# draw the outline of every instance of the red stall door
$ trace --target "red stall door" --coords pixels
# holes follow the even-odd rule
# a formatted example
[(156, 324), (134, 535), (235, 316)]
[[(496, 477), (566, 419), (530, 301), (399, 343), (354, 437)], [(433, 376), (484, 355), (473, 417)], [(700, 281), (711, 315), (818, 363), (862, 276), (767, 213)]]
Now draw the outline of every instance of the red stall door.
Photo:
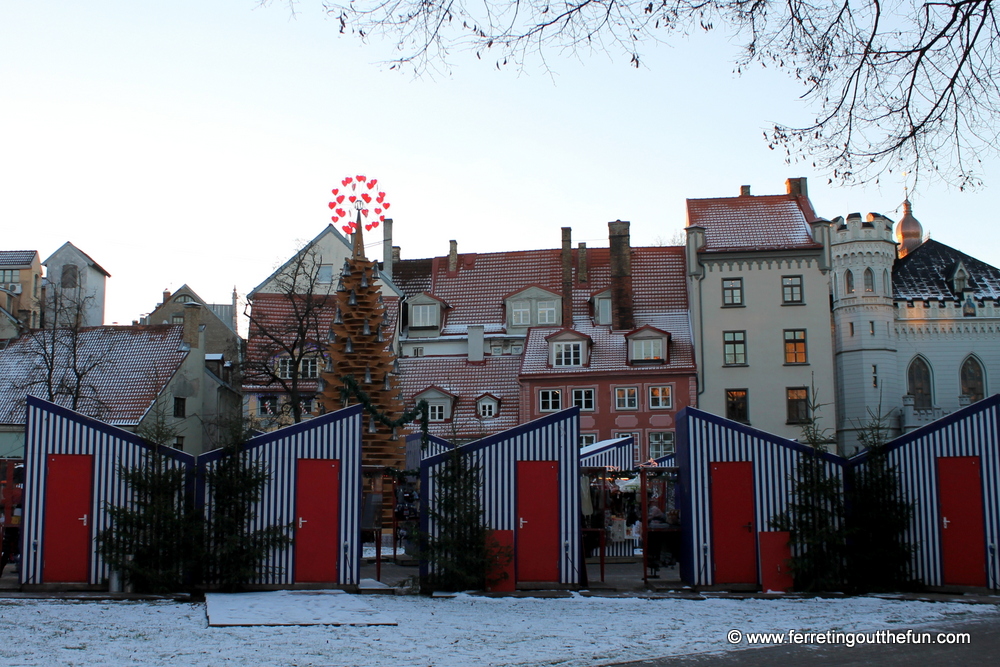
[(44, 515), (42, 581), (46, 583), (87, 583), (91, 552), (93, 520), (92, 515), (93, 455), (47, 455)]
[(339, 583), (338, 568), (340, 550), (339, 545), (340, 477), (338, 459), (298, 459), (296, 470), (296, 514), (294, 546), (294, 578), (296, 582), (312, 582)]
[(518, 582), (559, 582), (559, 493), (557, 461), (518, 461), (517, 465), (515, 545), (516, 574)]
[(979, 456), (938, 457), (937, 464), (943, 574), (943, 583), (947, 585), (986, 586), (986, 560), (981, 463)]
[(712, 512), (711, 530), (713, 547), (714, 579), (715, 584), (746, 583), (754, 584), (758, 582), (754, 517), (753, 486), (753, 462), (711, 462), (710, 493)]
[(770, 591), (787, 592), (793, 589), (794, 581), (789, 565), (791, 554), (789, 543), (790, 533), (785, 531), (762, 531), (758, 533), (760, 547), (761, 589), (765, 592)]

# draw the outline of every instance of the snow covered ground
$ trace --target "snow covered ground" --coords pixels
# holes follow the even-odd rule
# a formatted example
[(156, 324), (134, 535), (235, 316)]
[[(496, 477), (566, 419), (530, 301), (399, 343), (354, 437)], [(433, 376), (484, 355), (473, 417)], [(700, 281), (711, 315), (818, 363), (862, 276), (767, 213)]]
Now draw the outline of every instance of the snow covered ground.
[(400, 621), (398, 626), (364, 627), (208, 627), (204, 604), (164, 602), (88, 602), (0, 599), (0, 657), (4, 665), (296, 665), (464, 667), (471, 665), (539, 665), (584, 666), (687, 653), (731, 650), (725, 635), (730, 628), (746, 632), (905, 629), (925, 624), (932, 630), (951, 620), (1000, 617), (996, 607), (859, 598), (835, 600), (704, 600), (571, 597), (567, 599), (487, 598), (462, 595), (448, 599), (407, 596), (369, 596), (364, 603)]

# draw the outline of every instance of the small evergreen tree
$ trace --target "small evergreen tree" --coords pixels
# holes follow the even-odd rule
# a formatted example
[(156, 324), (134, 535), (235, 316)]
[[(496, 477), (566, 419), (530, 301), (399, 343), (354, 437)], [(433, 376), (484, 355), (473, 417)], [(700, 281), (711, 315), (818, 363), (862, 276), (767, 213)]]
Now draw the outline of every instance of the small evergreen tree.
[(817, 413), (822, 406), (817, 402), (817, 393), (814, 386), (810, 392), (809, 419), (804, 426), (801, 440), (811, 448), (810, 452), (800, 457), (792, 483), (792, 495), (786, 511), (772, 519), (771, 528), (789, 532), (792, 551), (790, 566), (794, 576), (796, 590), (821, 591), (839, 590), (844, 586), (846, 562), (846, 529), (842, 485), (840, 478), (829, 473), (821, 455), (832, 440), (827, 430), (819, 427)]
[(485, 524), (481, 499), (482, 469), (456, 447), (445, 464), (439, 467), (435, 475), (435, 501), (426, 510), (435, 523), (436, 535), (422, 535), (421, 559), (431, 563), (431, 573), (428, 581), (424, 582), (426, 589), (451, 591), (479, 590), (505, 579), (504, 567), (513, 559), (512, 549), (498, 545)]
[(886, 450), (888, 435), (887, 418), (882, 413), (869, 411), (869, 421), (861, 426), (859, 433), (860, 439), (868, 454), (865, 466), (856, 468), (848, 495), (848, 523), (850, 537), (848, 551), (848, 577), (850, 589), (854, 592), (882, 592), (912, 589), (915, 583), (908, 573), (914, 548), (905, 538), (913, 513), (913, 505), (906, 500), (900, 487), (898, 472), (889, 462)]

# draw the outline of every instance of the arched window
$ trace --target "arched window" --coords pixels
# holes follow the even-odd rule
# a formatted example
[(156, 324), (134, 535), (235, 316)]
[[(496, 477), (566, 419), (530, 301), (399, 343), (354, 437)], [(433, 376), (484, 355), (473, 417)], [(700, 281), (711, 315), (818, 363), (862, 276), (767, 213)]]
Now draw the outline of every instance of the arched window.
[(76, 288), (78, 285), (78, 269), (76, 265), (70, 264), (62, 266), (61, 277), (61, 287), (66, 288)]
[(865, 292), (870, 293), (874, 293), (874, 274), (870, 267), (866, 269), (863, 275), (864, 284), (864, 288)]
[(932, 407), (931, 377), (929, 365), (922, 357), (916, 357), (911, 363), (909, 367), (907, 376), (908, 382), (908, 393), (914, 397), (914, 407), (918, 409), (928, 409)]
[(890, 278), (888, 269), (884, 269), (883, 274), (883, 291), (886, 296), (891, 297), (892, 295), (891, 289)]
[(962, 365), (961, 372), (961, 394), (968, 396), (973, 403), (982, 400), (985, 395), (984, 374), (982, 366), (975, 357), (969, 356)]
[(854, 280), (853, 273), (849, 268), (845, 274), (845, 293), (850, 294), (854, 293)]

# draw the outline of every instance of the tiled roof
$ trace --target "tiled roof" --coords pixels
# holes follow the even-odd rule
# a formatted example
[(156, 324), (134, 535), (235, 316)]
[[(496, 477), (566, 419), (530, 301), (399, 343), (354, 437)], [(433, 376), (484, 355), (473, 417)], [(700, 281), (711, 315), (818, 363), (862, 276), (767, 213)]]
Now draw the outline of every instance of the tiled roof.
[[(536, 250), (458, 255), (459, 270), (449, 276), (447, 256), (430, 260), (404, 260), (394, 265), (394, 278), (401, 265), (411, 277), (407, 285), (418, 285), (416, 275), (430, 264), (430, 285), (426, 287), (421, 282), (419, 291), (403, 288), (407, 295), (427, 291), (448, 303), (450, 307), (446, 312), (443, 334), (465, 334), (468, 324), (483, 324), (488, 332), (503, 332), (505, 318), (504, 297), (534, 285), (558, 294), (562, 294), (561, 249)], [(632, 249), (633, 296), (635, 313), (683, 310), (687, 308), (687, 297), (683, 247), (640, 247)], [(588, 316), (590, 296), (610, 288), (609, 248), (587, 248), (588, 282), (573, 281), (573, 318)], [(579, 258), (577, 250), (573, 250), (574, 277)]]
[(37, 251), (31, 250), (7, 251), (0, 250), (0, 266), (30, 266), (37, 254)]
[(401, 260), (393, 263), (392, 270), (392, 281), (403, 293), (408, 298), (431, 290), (431, 274), (433, 259), (415, 259), (413, 260)]
[(979, 260), (935, 240), (927, 240), (893, 265), (893, 298), (907, 300), (944, 299), (954, 299), (958, 296), (952, 291), (951, 277), (960, 260), (970, 275), (968, 286), (975, 299), (1000, 299), (1000, 270)]
[(813, 241), (808, 224), (817, 218), (807, 197), (792, 195), (777, 195), (749, 196), (687, 200), (688, 225), (704, 227), (706, 244), (700, 251), (712, 252), (766, 250), (801, 248), (818, 248), (822, 246)]
[[(295, 312), (291, 302), (285, 295), (258, 293), (252, 302), (251, 313), (254, 320), (262, 323), (266, 331), (277, 333), (287, 332), (283, 339), (290, 344), (295, 338), (296, 321)], [(333, 294), (328, 297), (320, 296), (315, 298), (327, 300), (318, 311), (314, 336), (316, 342), (325, 348), (327, 337), (335, 311), (336, 298)], [(261, 334), (255, 325), (251, 324), (248, 335), (247, 346), (247, 358), (252, 361), (265, 358), (273, 353), (274, 344)], [(394, 332), (398, 315), (399, 299), (394, 296), (384, 296), (387, 320), (387, 332)], [(261, 390), (265, 385), (254, 384), (251, 378), (247, 378), (243, 388), (247, 391)], [(300, 381), (300, 386), (303, 391), (316, 391), (317, 381)]]
[(633, 374), (654, 373), (693, 372), (695, 366), (689, 316), (685, 310), (666, 313), (636, 315), (636, 327), (650, 325), (670, 333), (669, 365), (628, 365), (626, 331), (611, 331), (609, 327), (591, 324), (589, 319), (576, 319), (574, 329), (593, 338), (589, 363), (585, 366), (552, 368), (549, 364), (548, 344), (544, 338), (561, 329), (555, 328), (535, 328), (530, 331), (525, 346), (521, 375), (584, 374), (598, 372), (613, 372)]
[[(183, 329), (182, 325), (151, 325), (147, 326), (105, 326), (82, 329), (79, 334), (79, 357), (97, 365), (86, 377), (85, 382), (92, 390), (85, 401), (78, 406), (79, 411), (115, 425), (136, 425), (147, 412), (155, 398), (175, 374), (189, 352), (181, 350)], [(30, 333), (12, 341), (6, 349), (0, 351), (0, 424), (23, 424), (25, 416), (24, 398), (27, 392), (48, 399), (39, 350), (51, 349), (50, 345), (42, 346)], [(66, 373), (71, 366), (64, 353), (59, 365)], [(71, 408), (70, 399), (62, 397), (55, 402)], [(35, 332), (41, 337), (52, 332)]]
[[(483, 363), (469, 364), (464, 356), (410, 357), (400, 359), (400, 387), (404, 401), (408, 407), (412, 406), (414, 396), (431, 386), (436, 386), (460, 397), (454, 404), (452, 422), (432, 423), (428, 429), (435, 435), (448, 439), (455, 437), (476, 437), (516, 426), (519, 422), (519, 385), (517, 377), (521, 356), (505, 355), (501, 356), (486, 356)], [(476, 398), (485, 393), (491, 394), (499, 399), (500, 404), (497, 417), (480, 420), (476, 413)]]

